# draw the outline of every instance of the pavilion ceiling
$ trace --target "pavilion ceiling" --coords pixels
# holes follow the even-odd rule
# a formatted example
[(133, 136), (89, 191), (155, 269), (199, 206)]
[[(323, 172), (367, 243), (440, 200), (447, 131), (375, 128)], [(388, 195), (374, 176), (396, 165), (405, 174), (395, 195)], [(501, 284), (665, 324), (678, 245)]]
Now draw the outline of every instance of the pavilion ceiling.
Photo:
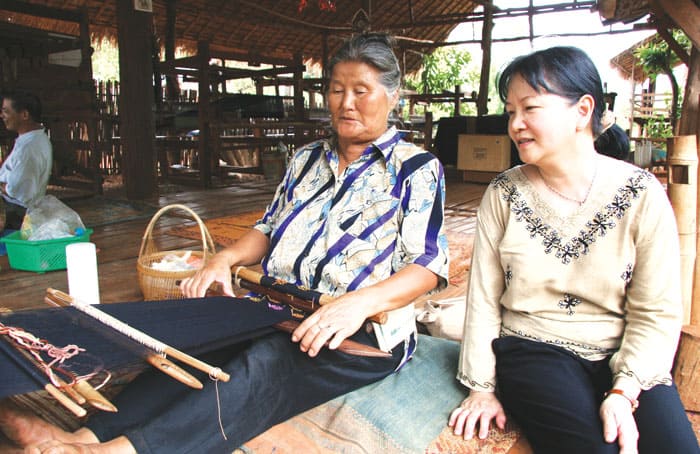
[[(324, 39), (328, 55), (344, 40), (353, 33), (353, 18), (362, 16), (360, 10), (368, 14), (370, 30), (389, 32), (398, 37), (399, 47), (407, 51), (402, 55), (406, 70), (411, 71), (419, 68), (422, 57), (420, 53), (425, 44), (444, 42), (452, 30), (461, 20), (473, 15), (481, 1), (447, 0), (436, 1), (430, 0), (336, 0), (336, 11), (320, 10), (317, 0), (309, 0), (306, 8), (299, 12), (299, 0), (176, 0), (175, 38), (177, 46), (195, 49), (197, 41), (208, 41), (212, 47), (238, 52), (249, 53), (280, 59), (290, 59), (300, 53), (304, 58), (320, 61), (324, 54)], [(27, 4), (72, 10), (87, 11), (92, 35), (116, 38), (116, 0), (25, 0)], [(77, 27), (74, 23), (0, 10), (0, 20), (63, 33), (77, 34)], [(169, 0), (153, 0), (154, 30), (159, 40), (165, 38), (167, 19), (166, 7)]]
[[(483, 0), (334, 0), (335, 11), (321, 9), (318, 0), (307, 0), (307, 6), (300, 11), (300, 0), (153, 0), (153, 20), (155, 35), (163, 46), (167, 28), (167, 4), (175, 5), (175, 33), (176, 45), (194, 52), (198, 41), (207, 41), (214, 48), (251, 55), (288, 60), (299, 54), (307, 60), (322, 61), (325, 51), (328, 56), (354, 31), (362, 12), (367, 13), (370, 30), (389, 32), (397, 37), (404, 69), (408, 73), (420, 68), (423, 53), (430, 52), (445, 41), (456, 25), (462, 22), (483, 20)], [(87, 12), (92, 37), (107, 37), (116, 40), (116, 0), (4, 0), (0, 5), (0, 21), (14, 23), (56, 32), (78, 35), (77, 23), (3, 10), (1, 5), (18, 4)], [(585, 8), (597, 7), (604, 22), (633, 22), (653, 12), (654, 6), (671, 0), (577, 0), (551, 4), (560, 9)], [(613, 63), (629, 76), (635, 63), (631, 51), (616, 57)], [(495, 9), (495, 17), (511, 12)], [(635, 78), (641, 77), (640, 71), (635, 71)]]

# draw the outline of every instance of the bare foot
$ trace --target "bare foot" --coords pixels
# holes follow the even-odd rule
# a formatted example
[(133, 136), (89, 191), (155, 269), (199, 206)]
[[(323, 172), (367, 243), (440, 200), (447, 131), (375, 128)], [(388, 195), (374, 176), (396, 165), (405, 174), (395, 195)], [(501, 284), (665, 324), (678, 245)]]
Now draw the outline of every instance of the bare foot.
[(9, 400), (0, 401), (0, 429), (10, 441), (21, 447), (44, 442), (51, 440), (57, 440), (70, 443), (93, 443), (98, 441), (91, 432), (85, 430), (81, 430), (75, 433), (66, 432), (31, 413), (20, 408)]
[(95, 452), (90, 447), (90, 445), (76, 444), (68, 444), (55, 440), (51, 440), (39, 444), (28, 446), (23, 453), (28, 454), (91, 454)]
[(53, 440), (29, 446), (24, 451), (25, 454), (137, 454), (131, 443), (123, 436), (105, 443), (65, 443), (57, 440)]

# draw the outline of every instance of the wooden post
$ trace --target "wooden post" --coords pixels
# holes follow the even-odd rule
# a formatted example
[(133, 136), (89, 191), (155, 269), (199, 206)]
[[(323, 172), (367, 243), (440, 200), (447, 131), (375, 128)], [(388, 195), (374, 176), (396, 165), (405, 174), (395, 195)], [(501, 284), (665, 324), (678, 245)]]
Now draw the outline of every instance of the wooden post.
[(331, 75), (328, 72), (329, 57), (328, 52), (328, 34), (323, 32), (322, 37), (322, 75), (322, 93), (324, 101), (324, 106), (326, 99), (326, 95), (328, 88), (329, 80)]
[(198, 62), (198, 89), (199, 93), (198, 112), (199, 133), (198, 140), (198, 161), (200, 176), (200, 181), (203, 187), (207, 188), (211, 187), (212, 169), (212, 156), (210, 130), (210, 113), (211, 109), (210, 90), (210, 52), (208, 43), (203, 41), (199, 41), (197, 54)]
[[(692, 411), (700, 411), (700, 260), (697, 260), (697, 248), (694, 274), (693, 293), (691, 303), (690, 325), (684, 326), (681, 336), (674, 371), (674, 378), (682, 401), (686, 409)], [(700, 50), (694, 46), (691, 50), (689, 68), (680, 124), (680, 134), (696, 135), (696, 154), (700, 149), (700, 116), (700, 85), (696, 81), (700, 80)], [(696, 210), (696, 216), (700, 214), (700, 185), (697, 185)], [(696, 248), (700, 243), (700, 230), (696, 235)], [(696, 182), (700, 171), (700, 165), (696, 173)]]
[(117, 25), (119, 48), (120, 87), (119, 112), (121, 139), (123, 154), (123, 174), (127, 198), (141, 200), (156, 197), (158, 193), (156, 167), (156, 153), (154, 145), (154, 135), (152, 77), (153, 73), (151, 55), (152, 31), (153, 18), (151, 13), (134, 10), (133, 0), (117, 0)]
[[(680, 121), (680, 134), (695, 134), (698, 140), (697, 147), (700, 153), (700, 83), (696, 82), (700, 79), (700, 49), (693, 47), (690, 53), (690, 62), (686, 86), (683, 100), (682, 113)], [(691, 318), (691, 325), (700, 326), (700, 260), (696, 260), (694, 277)], [(700, 216), (700, 185), (698, 185), (698, 192), (696, 212), (696, 216)], [(696, 247), (700, 247), (700, 231), (698, 231), (696, 237)], [(699, 253), (696, 249), (696, 258)], [(700, 173), (700, 165), (698, 170)]]
[(432, 152), (432, 141), (433, 121), (433, 117), (432, 112), (426, 110), (425, 113), (424, 139), (424, 149), (427, 151)]
[[(94, 84), (92, 84), (93, 103), (90, 115), (86, 122), (87, 128), (87, 137), (89, 145), (89, 168), (92, 173), (93, 183), (93, 191), (98, 194), (102, 194), (102, 176), (100, 167), (101, 159), (101, 151), (98, 145), (97, 134), (98, 129), (97, 122), (98, 109), (96, 104), (97, 100), (97, 96)], [(86, 75), (83, 80), (93, 81), (92, 64), (91, 58), (93, 52), (90, 41), (89, 18), (87, 9), (82, 9), (80, 13), (81, 15), (81, 20), (79, 24), (81, 41), (81, 63), (80, 72)]]
[[(293, 76), (294, 80), (294, 99), (295, 121), (303, 122), (305, 118), (305, 111), (303, 91), (303, 65), (303, 57), (301, 54), (297, 54), (294, 59), (296, 68)], [(302, 128), (297, 126), (294, 128), (295, 134), (295, 147), (299, 147), (303, 145), (305, 141)]]
[(678, 228), (681, 252), (681, 288), (684, 312), (684, 324), (690, 323), (691, 315), (693, 276), (696, 254), (696, 235), (697, 231), (696, 222), (697, 182), (698, 160), (695, 134), (667, 138), (668, 162), (668, 195), (674, 210)]
[(461, 87), (458, 83), (456, 86), (455, 84), (454, 105), (454, 115), (452, 116), (460, 116), (461, 114), (461, 99), (462, 95), (461, 91)]
[(679, 349), (676, 356), (673, 378), (678, 389), (681, 400), (686, 410), (697, 412), (700, 411), (700, 327), (696, 326), (685, 326), (682, 330)]
[(489, 0), (483, 3), (484, 11), (484, 15), (481, 46), (482, 48), (482, 56), (480, 80), (479, 90), (477, 98), (477, 115), (481, 116), (488, 113), (488, 89), (490, 73), (491, 59), (492, 32), (493, 26), (493, 2)]
[[(175, 60), (175, 36), (176, 14), (176, 0), (167, 0), (166, 5), (166, 19), (165, 42), (165, 61), (171, 61)], [(166, 99), (173, 101), (179, 100), (180, 94), (180, 89), (176, 74), (169, 72), (166, 76)]]

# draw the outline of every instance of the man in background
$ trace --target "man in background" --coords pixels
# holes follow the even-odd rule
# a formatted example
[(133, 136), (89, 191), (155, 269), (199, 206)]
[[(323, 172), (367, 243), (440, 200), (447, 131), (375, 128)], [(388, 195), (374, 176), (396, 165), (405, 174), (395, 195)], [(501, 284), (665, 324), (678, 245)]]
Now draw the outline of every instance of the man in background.
[(3, 94), (1, 116), (7, 130), (16, 132), (18, 134), (11, 152), (0, 168), (0, 192), (4, 200), (6, 215), (6, 228), (13, 229), (19, 229), (28, 206), (42, 198), (45, 194), (52, 166), (52, 145), (40, 122), (42, 110), (39, 98), (31, 93), (19, 92)]

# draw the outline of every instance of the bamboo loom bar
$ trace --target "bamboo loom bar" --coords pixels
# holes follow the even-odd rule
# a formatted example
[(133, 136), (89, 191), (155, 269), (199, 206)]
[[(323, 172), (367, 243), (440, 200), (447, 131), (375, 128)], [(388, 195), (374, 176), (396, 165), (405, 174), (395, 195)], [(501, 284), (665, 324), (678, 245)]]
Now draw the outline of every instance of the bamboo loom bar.
[[(338, 346), (337, 350), (348, 354), (369, 357), (381, 357), (388, 358), (392, 356), (390, 353), (354, 341), (350, 339), (346, 339)], [(279, 330), (289, 333), (291, 333), (299, 326), (299, 322), (291, 320), (280, 322), (275, 324), (274, 327)], [(330, 341), (326, 341), (325, 346), (327, 347)]]
[(206, 373), (211, 377), (226, 382), (230, 380), (230, 375), (221, 370), (161, 342), (144, 333), (137, 330), (93, 306), (81, 303), (64, 293), (54, 289), (49, 288), (46, 293), (60, 301), (65, 302), (92, 317), (116, 331), (121, 333), (157, 352), (178, 360), (188, 365)]
[[(141, 345), (142, 354), (141, 355), (146, 362), (157, 369), (186, 385), (196, 389), (202, 389), (203, 385), (199, 380), (173, 362), (143, 345)], [(70, 306), (70, 301), (63, 298), (68, 295), (59, 292), (62, 296), (56, 293), (47, 293), (45, 300), (49, 305), (61, 307)], [(137, 342), (129, 338), (128, 342)]]
[[(312, 312), (318, 309), (316, 302), (305, 299), (302, 294), (304, 290), (300, 289), (296, 295), (291, 292), (283, 292), (265, 285), (263, 281), (264, 275), (243, 266), (238, 266), (233, 271), (235, 284), (241, 287), (269, 296), (283, 298), (280, 301), (308, 312)], [(369, 320), (380, 324), (386, 323), (388, 316), (386, 312), (381, 312), (369, 318)], [(324, 305), (334, 301), (334, 298), (328, 295), (319, 293), (318, 301), (318, 305)], [(285, 283), (285, 290), (292, 290), (296, 287), (291, 284)], [(247, 287), (248, 283), (257, 284), (254, 288)]]

